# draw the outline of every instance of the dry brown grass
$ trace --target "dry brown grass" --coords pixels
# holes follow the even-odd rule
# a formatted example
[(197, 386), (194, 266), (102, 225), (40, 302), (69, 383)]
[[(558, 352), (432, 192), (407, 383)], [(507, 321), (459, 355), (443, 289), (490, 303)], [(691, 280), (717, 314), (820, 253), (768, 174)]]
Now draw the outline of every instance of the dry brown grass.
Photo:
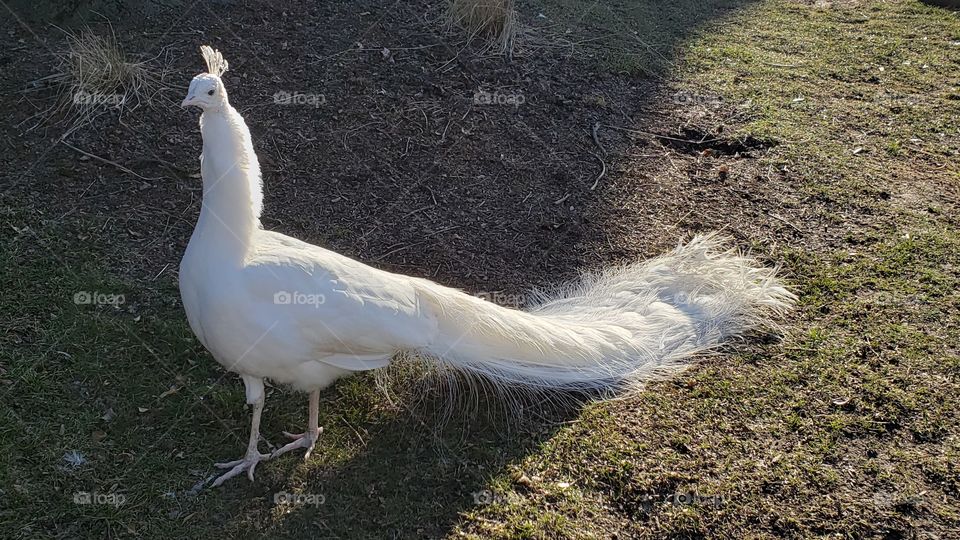
[(76, 34), (68, 32), (65, 47), (55, 53), (58, 63), (55, 73), (38, 81), (55, 88), (55, 99), (53, 104), (39, 115), (46, 121), (52, 120), (67, 126), (63, 138), (105, 113), (112, 112), (120, 116), (127, 111), (133, 110), (156, 99), (161, 86), (162, 77), (145, 61), (132, 61), (122, 49), (111, 29), (105, 33), (100, 33), (88, 28)]
[(452, 26), (458, 26), (467, 32), (469, 41), (479, 38), (487, 42), (488, 46), (508, 55), (513, 49), (519, 26), (513, 0), (451, 0), (449, 11), (449, 21)]

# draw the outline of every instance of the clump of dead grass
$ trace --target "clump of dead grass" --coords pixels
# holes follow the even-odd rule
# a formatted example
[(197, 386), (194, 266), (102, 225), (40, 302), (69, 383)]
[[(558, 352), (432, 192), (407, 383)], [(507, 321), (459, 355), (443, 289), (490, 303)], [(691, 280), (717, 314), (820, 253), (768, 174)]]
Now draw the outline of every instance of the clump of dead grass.
[(148, 61), (134, 61), (124, 52), (111, 28), (107, 33), (99, 33), (89, 28), (75, 34), (66, 31), (66, 45), (55, 53), (57, 64), (55, 72), (37, 82), (54, 88), (55, 98), (54, 103), (39, 115), (44, 121), (55, 121), (68, 126), (63, 138), (105, 113), (112, 112), (120, 116), (154, 100), (161, 88), (162, 73), (158, 74)]
[(512, 52), (515, 40), (519, 32), (519, 25), (514, 7), (514, 0), (451, 0), (448, 12), (449, 25), (462, 28), (468, 35), (468, 40), (481, 39), (487, 42), (490, 47), (508, 55)]

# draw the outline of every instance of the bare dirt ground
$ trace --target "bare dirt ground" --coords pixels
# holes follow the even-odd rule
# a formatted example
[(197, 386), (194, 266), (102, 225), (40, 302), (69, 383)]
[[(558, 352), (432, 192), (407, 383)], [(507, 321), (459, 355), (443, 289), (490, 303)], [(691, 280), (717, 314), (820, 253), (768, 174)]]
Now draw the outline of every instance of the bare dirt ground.
[[(118, 184), (98, 177), (107, 166), (62, 146), (51, 148), (49, 139), (59, 135), (55, 128), (41, 129), (24, 141), (18, 123), (44, 104), (11, 91), (7, 110), (18, 113), (8, 125), (7, 141), (22, 154), (10, 154), (13, 171), (45, 179), (43, 185), (7, 193), (28, 196), (49, 217), (70, 216), (104, 221), (103, 236), (118, 239), (112, 270), (152, 278), (167, 264), (177, 264), (199, 208), (200, 186), (196, 173), (199, 142), (195, 112), (173, 110), (191, 76), (202, 69), (196, 43), (209, 41), (223, 51), (235, 51), (226, 80), (232, 99), (249, 123), (264, 170), (268, 213), (264, 225), (393, 269), (419, 273), (471, 289), (494, 290), (507, 286), (515, 291), (575, 276), (576, 270), (659, 252), (687, 233), (714, 229), (735, 222), (790, 235), (790, 225), (739, 204), (745, 197), (789, 200), (789, 182), (781, 171), (759, 170), (755, 162), (771, 142), (724, 137), (724, 128), (737, 123), (736, 112), (686, 106), (685, 95), (642, 78), (598, 72), (595, 59), (531, 43), (509, 64), (496, 55), (476, 56), (476, 49), (460, 50), (453, 35), (440, 42), (440, 5), (405, 3), (385, 12), (380, 4), (287, 7), (268, 16), (258, 7), (235, 4), (228, 9), (197, 6), (180, 21), (130, 17), (112, 23), (129, 51), (164, 49), (169, 71), (160, 106), (141, 108), (118, 121), (107, 116), (69, 140), (70, 144), (137, 171)], [(35, 80), (50, 68), (49, 50), (32, 46), (18, 51), (8, 81)], [(476, 92), (523, 95), (522, 107), (474, 104)], [(323, 94), (324, 105), (274, 104), (275, 92)], [(688, 215), (707, 196), (711, 213)], [(750, 230), (733, 230), (742, 239), (768, 240)], [(590, 189), (602, 169), (600, 154), (608, 170), (594, 190)], [(632, 135), (614, 128), (637, 129), (654, 135)], [(600, 148), (592, 139), (593, 126), (598, 123)], [(721, 165), (731, 166), (730, 177), (720, 178)], [(57, 30), (51, 30), (51, 47), (56, 45)], [(156, 33), (172, 24), (167, 36)]]

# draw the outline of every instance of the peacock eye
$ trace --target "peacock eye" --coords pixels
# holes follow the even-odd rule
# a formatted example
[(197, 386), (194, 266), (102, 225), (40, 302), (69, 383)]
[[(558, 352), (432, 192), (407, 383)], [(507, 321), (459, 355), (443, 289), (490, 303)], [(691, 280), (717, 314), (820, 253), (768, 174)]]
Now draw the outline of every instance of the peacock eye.
[(208, 91), (207, 94), (211, 96), (215, 94), (213, 93), (216, 92), (212, 89)]

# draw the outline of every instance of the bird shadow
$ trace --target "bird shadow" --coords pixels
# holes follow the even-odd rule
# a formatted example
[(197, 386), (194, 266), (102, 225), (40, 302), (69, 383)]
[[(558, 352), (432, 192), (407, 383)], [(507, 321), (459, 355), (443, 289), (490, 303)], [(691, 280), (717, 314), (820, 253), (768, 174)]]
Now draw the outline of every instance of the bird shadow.
[[(355, 425), (337, 411), (339, 407), (359, 405), (350, 398), (337, 397), (324, 404), (326, 425), (317, 456), (303, 464), (301, 458), (281, 459), (271, 465), (268, 473), (261, 472), (259, 494), (281, 510), (280, 516), (267, 526), (265, 533), (282, 536), (310, 535), (318, 538), (438, 538), (448, 535), (461, 513), (506, 501), (509, 493), (491, 485), (494, 478), (508, 470), (516, 481), (525, 477), (521, 463), (528, 454), (551, 439), (566, 424), (578, 417), (587, 397), (567, 395), (565, 399), (532, 393), (511, 393), (507, 407), (502, 392), (479, 389), (471, 385), (451, 399), (450, 395), (409, 396), (413, 401), (380, 400), (380, 419), (367, 425)], [(349, 457), (343, 457), (343, 449), (351, 448)]]

